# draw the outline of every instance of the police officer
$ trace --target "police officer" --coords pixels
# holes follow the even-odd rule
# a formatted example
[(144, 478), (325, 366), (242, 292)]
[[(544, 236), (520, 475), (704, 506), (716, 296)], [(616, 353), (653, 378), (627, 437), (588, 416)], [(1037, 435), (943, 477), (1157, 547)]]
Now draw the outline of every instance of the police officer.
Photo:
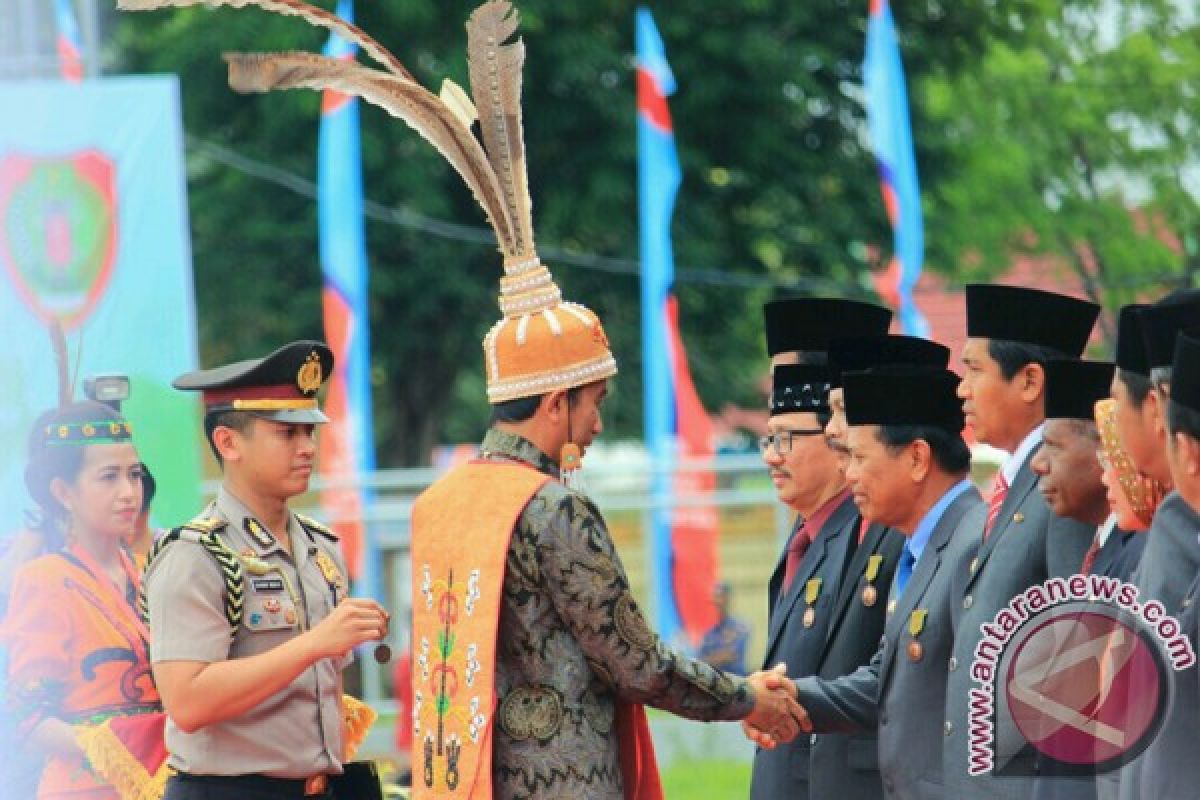
[(216, 500), (198, 518), (165, 536), (151, 553), (145, 579), (145, 603), (152, 636), (151, 655), (154, 675), (169, 717), (165, 736), (173, 774), (168, 783), (166, 799), (330, 797), (329, 777), (341, 773), (347, 753), (344, 739), (341, 673), (355, 645), (385, 636), (389, 617), (375, 601), (348, 598), (346, 572), (335, 535), (324, 527), (287, 509), (289, 499), (307, 491), (315, 461), (314, 425), (327, 421), (315, 396), (333, 367), (331, 350), (321, 342), (301, 341), (284, 346), (266, 357), (181, 376), (173, 383), (177, 389), (203, 391), (206, 435), (224, 474)]

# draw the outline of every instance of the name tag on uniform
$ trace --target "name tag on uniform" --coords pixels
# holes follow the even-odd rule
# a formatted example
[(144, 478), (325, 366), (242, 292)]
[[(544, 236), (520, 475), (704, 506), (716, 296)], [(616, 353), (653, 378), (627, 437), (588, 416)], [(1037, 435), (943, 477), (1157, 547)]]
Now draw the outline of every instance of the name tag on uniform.
[(252, 580), (252, 587), (255, 592), (282, 592), (284, 589), (284, 584), (281, 578), (257, 578)]

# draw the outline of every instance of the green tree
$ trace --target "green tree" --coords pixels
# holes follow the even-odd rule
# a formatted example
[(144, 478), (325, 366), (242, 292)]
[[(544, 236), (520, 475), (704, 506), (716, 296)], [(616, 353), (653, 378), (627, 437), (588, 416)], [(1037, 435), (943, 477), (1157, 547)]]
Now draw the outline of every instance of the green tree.
[[(759, 403), (754, 384), (764, 368), (760, 306), (779, 286), (844, 294), (866, 293), (866, 244), (889, 240), (873, 159), (864, 148), (860, 83), (867, 3), (847, 0), (749, 0), (733, 4), (660, 4), (655, 10), (680, 87), (671, 104), (685, 176), (674, 227), (683, 328), (700, 394), (712, 409), (731, 401)], [(325, 35), (298, 22), (255, 11), (192, 9), (115, 17), (112, 60), (128, 71), (174, 71), (181, 75), (189, 153), (189, 180), (202, 356), (206, 364), (246, 355), (291, 337), (321, 334), (313, 200), (228, 167), (204, 144), (210, 142), (289, 173), (313, 175), (319, 98), (311, 93), (242, 97), (228, 91), (220, 50), (319, 49)], [(604, 319), (622, 368), (609, 421), (618, 434), (639, 434), (641, 399), (638, 288), (630, 263), (637, 258), (632, 1), (573, 3), (530, 0), (520, 3), (528, 52), (525, 85), (526, 130), (538, 241), (568, 254), (594, 254), (611, 259), (592, 269), (546, 257), (568, 297), (590, 304)], [(378, 459), (385, 466), (423, 463), (436, 440), (477, 438), (486, 423), (480, 341), (498, 314), (494, 298), (500, 263), (493, 246), (439, 237), (424, 229), (371, 222), (368, 232), (372, 270), (371, 315)], [(482, 227), (483, 217), (450, 168), (418, 137), (379, 111), (363, 111), (365, 184), (369, 198), (432, 218)], [(466, 85), (464, 23), (474, 3), (411, 0), (401, 3), (359, 3), (359, 24), (391, 48), (426, 86), (436, 88), (445, 76)], [(910, 74), (953, 73), (972, 65), (983, 43), (1016, 35), (1008, 14), (987, 2), (947, 4), (931, 0), (896, 8)], [(927, 180), (937, 180), (950, 169), (934, 148), (922, 148)]]
[[(936, 70), (917, 84), (929, 126), (917, 134), (955, 166), (927, 188), (929, 239), (932, 262), (964, 277), (988, 278), (1003, 270), (1017, 253), (1051, 254), (1077, 276), (1093, 299), (1112, 307), (1139, 294), (1156, 294), (1166, 285), (1190, 283), (1200, 263), (1197, 196), (1196, 93), (1200, 86), (1200, 51), (1194, 17), (1174, 3), (1157, 0), (1116, 3), (1081, 0), (1063, 3), (1048, 0), (1028, 4), (1020, 19), (1021, 35), (987, 43), (983, 56), (955, 71)], [(1103, 319), (1104, 331), (1112, 337), (1112, 316)], [(1190, 193), (1187, 182), (1188, 168), (1193, 169)]]

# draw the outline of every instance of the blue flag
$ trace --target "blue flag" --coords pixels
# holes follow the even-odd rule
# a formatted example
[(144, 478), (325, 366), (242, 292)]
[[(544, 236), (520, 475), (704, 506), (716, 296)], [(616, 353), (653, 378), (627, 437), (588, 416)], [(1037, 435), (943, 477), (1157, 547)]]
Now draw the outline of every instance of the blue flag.
[(876, 284), (881, 295), (895, 306), (904, 334), (928, 337), (930, 329), (914, 302), (912, 292), (921, 273), (924, 253), (923, 226), (919, 187), (907, 98), (906, 83), (893, 19), (887, 0), (871, 0), (867, 34), (864, 73), (867, 118), (870, 137), (877, 161), (885, 206), (894, 234), (894, 258)]

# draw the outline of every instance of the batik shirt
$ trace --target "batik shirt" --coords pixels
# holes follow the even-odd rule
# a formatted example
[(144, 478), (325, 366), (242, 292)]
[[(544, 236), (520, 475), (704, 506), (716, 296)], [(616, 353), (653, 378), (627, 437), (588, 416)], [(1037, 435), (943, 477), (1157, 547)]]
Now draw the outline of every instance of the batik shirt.
[[(576, 798), (580, 800), (622, 800), (623, 794), (614, 719), (616, 700), (649, 705), (698, 721), (742, 719), (753, 707), (753, 693), (743, 678), (723, 673), (670, 649), (649, 627), (633, 597), (626, 574), (600, 513), (588, 499), (554, 480), (539, 490), (518, 519), (510, 544), (501, 604), (496, 669), (498, 704), (494, 734), (493, 781), (497, 800), (525, 798)], [(535, 446), (520, 437), (491, 430), (483, 441), (484, 459), (527, 463), (557, 479), (558, 466)]]

